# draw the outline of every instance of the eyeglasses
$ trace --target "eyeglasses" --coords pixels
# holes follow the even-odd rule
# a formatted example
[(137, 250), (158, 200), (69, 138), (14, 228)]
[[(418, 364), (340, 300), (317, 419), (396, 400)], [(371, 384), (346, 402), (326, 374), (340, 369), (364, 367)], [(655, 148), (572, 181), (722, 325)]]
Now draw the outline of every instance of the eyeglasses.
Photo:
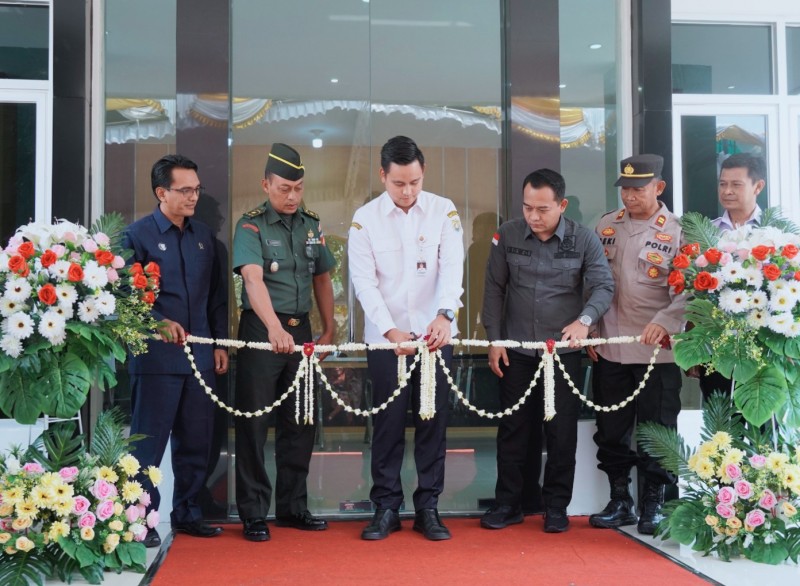
[(195, 195), (199, 196), (204, 190), (204, 186), (199, 186), (195, 188), (188, 187), (179, 189), (168, 188), (164, 188), (168, 191), (171, 191), (179, 193), (185, 198), (189, 198), (190, 196)]

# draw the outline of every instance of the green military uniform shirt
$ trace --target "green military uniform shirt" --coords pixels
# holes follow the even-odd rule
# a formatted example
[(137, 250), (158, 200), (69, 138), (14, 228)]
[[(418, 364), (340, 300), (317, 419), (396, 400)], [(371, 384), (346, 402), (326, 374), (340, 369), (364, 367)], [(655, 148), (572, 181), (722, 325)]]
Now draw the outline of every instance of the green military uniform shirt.
[[(312, 276), (323, 274), (335, 267), (335, 259), (325, 243), (318, 215), (312, 211), (301, 208), (291, 216), (277, 214), (268, 201), (263, 205), (244, 214), (237, 224), (233, 244), (233, 268), (238, 274), (243, 266), (250, 264), (263, 266), (264, 283), (266, 284), (275, 313), (300, 314), (310, 312), (312, 305)], [(242, 292), (242, 309), (252, 309), (244, 286)]]

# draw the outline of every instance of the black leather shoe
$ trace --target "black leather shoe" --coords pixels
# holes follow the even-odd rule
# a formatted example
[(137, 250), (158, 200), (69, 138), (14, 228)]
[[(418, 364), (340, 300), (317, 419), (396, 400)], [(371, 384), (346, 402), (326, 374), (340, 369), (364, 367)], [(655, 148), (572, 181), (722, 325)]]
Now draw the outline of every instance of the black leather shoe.
[(147, 548), (153, 548), (160, 547), (162, 542), (158, 533), (154, 528), (150, 528), (147, 532), (145, 539), (143, 541), (144, 546)]
[(413, 530), (422, 533), (427, 539), (435, 541), (451, 539), (451, 535), (448, 529), (441, 522), (437, 509), (431, 508), (427, 509), (422, 509), (416, 512), (415, 519), (413, 526)]
[(362, 531), (361, 538), (365, 540), (379, 540), (387, 538), (389, 534), (401, 530), (401, 525), (399, 515), (397, 511), (390, 509), (377, 509), (370, 524), (365, 527)]
[(523, 514), (520, 508), (507, 505), (499, 505), (489, 509), (482, 517), (480, 523), (481, 527), (488, 529), (503, 529), (509, 525), (523, 523)]
[(172, 523), (172, 528), (175, 533), (184, 533), (194, 537), (202, 537), (205, 538), (219, 536), (224, 530), (220, 527), (214, 527), (202, 521), (190, 521), (192, 522), (176, 523)]
[(327, 521), (313, 516), (307, 509), (306, 511), (287, 517), (276, 518), (275, 525), (279, 527), (289, 527), (309, 531), (321, 531), (328, 528)]
[(601, 512), (590, 515), (589, 520), (590, 525), (597, 528), (614, 528), (636, 524), (638, 519), (635, 513), (632, 498), (628, 497), (626, 498), (612, 498), (606, 506)]
[(270, 540), (270, 533), (264, 518), (250, 518), (243, 521), (244, 531), (243, 531), (245, 539), (254, 542), (261, 542)]
[(548, 533), (559, 533), (567, 531), (569, 526), (569, 520), (566, 512), (566, 508), (552, 507), (547, 507), (545, 512), (544, 521), (544, 531)]

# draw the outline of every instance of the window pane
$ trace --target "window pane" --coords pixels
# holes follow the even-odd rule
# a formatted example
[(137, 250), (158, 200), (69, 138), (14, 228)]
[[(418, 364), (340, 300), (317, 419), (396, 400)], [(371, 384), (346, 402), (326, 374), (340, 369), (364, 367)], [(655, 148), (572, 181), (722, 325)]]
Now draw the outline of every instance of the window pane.
[(17, 227), (33, 220), (35, 212), (36, 123), (36, 104), (0, 103), (0, 180), (0, 246), (4, 246)]
[[(743, 115), (741, 116), (683, 116), (681, 120), (683, 184), (683, 210), (699, 212), (713, 219), (722, 215), (724, 211), (718, 202), (717, 189), (720, 166), (729, 155), (740, 153), (748, 153), (767, 158), (766, 141), (767, 117), (757, 115)], [(758, 205), (764, 208), (769, 205), (769, 180), (757, 199)]]
[(45, 6), (16, 6), (0, 5), (0, 78), (42, 80), (48, 79), (49, 42), (49, 8)]
[(672, 24), (672, 72), (674, 93), (699, 94), (773, 94), (772, 51), (772, 28), (768, 26), (686, 24)]
[(788, 93), (791, 95), (800, 95), (800, 27), (787, 27), (786, 31), (786, 35), (788, 75)]

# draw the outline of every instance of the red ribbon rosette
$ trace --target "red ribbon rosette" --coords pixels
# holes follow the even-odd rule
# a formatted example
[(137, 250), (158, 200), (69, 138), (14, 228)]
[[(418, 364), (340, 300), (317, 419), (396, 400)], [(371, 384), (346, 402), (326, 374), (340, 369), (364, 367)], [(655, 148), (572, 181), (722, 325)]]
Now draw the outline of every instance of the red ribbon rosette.
[(307, 342), (303, 344), (303, 354), (307, 357), (311, 357), (314, 353), (315, 347), (315, 343), (313, 342)]

